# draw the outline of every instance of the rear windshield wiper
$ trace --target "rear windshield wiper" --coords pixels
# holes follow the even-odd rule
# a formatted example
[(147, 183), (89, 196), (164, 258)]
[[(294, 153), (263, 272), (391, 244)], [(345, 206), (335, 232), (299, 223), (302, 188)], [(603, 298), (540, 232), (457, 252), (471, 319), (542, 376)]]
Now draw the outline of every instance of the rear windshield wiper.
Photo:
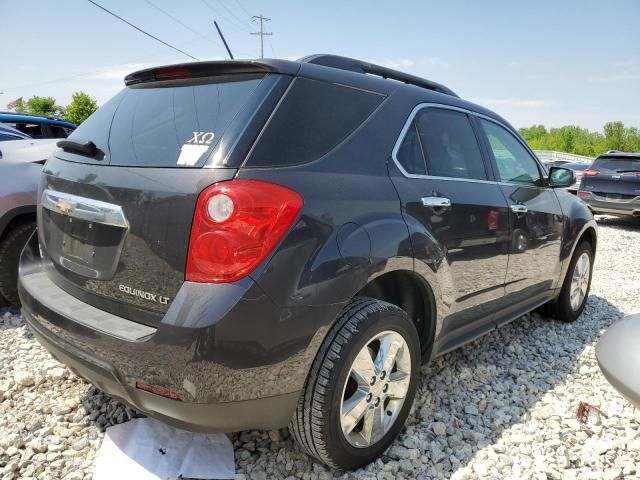
[(615, 173), (629, 173), (640, 172), (640, 169), (620, 169), (615, 171), (617, 172)]
[(90, 141), (90, 140), (83, 143), (71, 140), (65, 139), (67, 140), (61, 140), (56, 143), (56, 145), (64, 150), (69, 152), (76, 153), (101, 160), (104, 158), (104, 152), (97, 147), (94, 142)]

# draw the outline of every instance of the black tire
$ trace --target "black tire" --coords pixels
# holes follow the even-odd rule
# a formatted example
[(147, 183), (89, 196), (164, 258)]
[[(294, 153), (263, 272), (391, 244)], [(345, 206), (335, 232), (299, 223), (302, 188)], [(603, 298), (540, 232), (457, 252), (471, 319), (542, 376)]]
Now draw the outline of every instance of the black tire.
[(35, 221), (26, 221), (13, 227), (5, 234), (0, 242), (0, 293), (8, 303), (15, 307), (20, 307), (20, 302), (17, 289), (18, 266), (21, 253), (26, 243), (35, 229), (36, 225)]
[[(576, 248), (566, 273), (561, 292), (556, 301), (544, 305), (541, 310), (543, 314), (564, 322), (574, 322), (582, 314), (587, 302), (590, 290), (593, 268), (593, 250), (590, 244), (585, 241), (581, 241)], [(586, 293), (581, 305), (575, 311), (571, 306), (571, 298), (570, 300), (572, 278), (577, 261), (581, 257), (584, 252), (589, 256), (589, 275)]]
[[(351, 470), (372, 462), (384, 452), (400, 432), (410, 411), (416, 392), (420, 361), (420, 348), (419, 337), (414, 324), (403, 310), (389, 303), (360, 296), (347, 305), (327, 335), (315, 359), (298, 403), (290, 428), (295, 439), (307, 453), (333, 468)], [(342, 395), (354, 360), (363, 347), (376, 335), (387, 330), (401, 335), (406, 343), (410, 357), (411, 371), (407, 393), (394, 421), (380, 439), (367, 447), (354, 447), (345, 437), (340, 424)]]

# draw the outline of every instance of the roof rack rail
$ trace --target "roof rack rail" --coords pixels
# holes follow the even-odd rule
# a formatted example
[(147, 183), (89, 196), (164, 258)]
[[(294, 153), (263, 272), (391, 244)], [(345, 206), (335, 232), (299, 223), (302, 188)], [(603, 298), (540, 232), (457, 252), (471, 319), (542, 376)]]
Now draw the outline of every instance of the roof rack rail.
[(419, 77), (378, 65), (356, 59), (341, 56), (326, 54), (318, 54), (301, 58), (299, 61), (301, 62), (325, 66), (343, 70), (366, 74), (370, 74), (399, 81), (441, 93), (457, 97), (457, 94), (447, 87), (438, 83)]

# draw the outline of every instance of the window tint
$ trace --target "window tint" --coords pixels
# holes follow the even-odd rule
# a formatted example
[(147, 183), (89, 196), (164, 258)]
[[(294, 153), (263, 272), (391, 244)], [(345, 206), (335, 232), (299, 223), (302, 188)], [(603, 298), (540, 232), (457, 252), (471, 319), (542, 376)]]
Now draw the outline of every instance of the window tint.
[(468, 117), (465, 113), (451, 110), (436, 108), (425, 108), (417, 114), (402, 143), (397, 153), (396, 158), (407, 172), (413, 174), (428, 174), (434, 176), (473, 179), (486, 180), (487, 177), (481, 152), (474, 132)]
[(414, 120), (407, 131), (401, 145), (396, 154), (396, 158), (406, 172), (410, 174), (427, 175), (426, 166), (423, 149), (421, 145), (416, 122)]
[(517, 140), (515, 136), (503, 127), (491, 121), (480, 119), (482, 125), (487, 136), (489, 145), (494, 157), (497, 169), (498, 180), (504, 182), (534, 185), (540, 186), (542, 184), (540, 172), (536, 161), (522, 144)]
[[(196, 164), (204, 154), (218, 143), (229, 123), (247, 102), (264, 76), (247, 75), (242, 77), (228, 77), (216, 83), (170, 87), (129, 88), (123, 97), (113, 118), (109, 143), (112, 165), (165, 166), (191, 166)], [(77, 135), (84, 124), (73, 135)]]
[(302, 78), (298, 78), (291, 87), (254, 148), (247, 162), (247, 166), (278, 166), (300, 164), (312, 161), (321, 157), (330, 151), (365, 121), (382, 101), (385, 96), (335, 84)]

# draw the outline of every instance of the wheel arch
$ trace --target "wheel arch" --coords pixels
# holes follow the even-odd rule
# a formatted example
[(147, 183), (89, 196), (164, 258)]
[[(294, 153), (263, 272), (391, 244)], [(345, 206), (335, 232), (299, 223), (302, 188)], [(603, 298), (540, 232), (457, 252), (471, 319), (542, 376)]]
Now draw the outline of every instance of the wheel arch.
[(435, 337), (437, 324), (437, 314), (436, 301), (433, 289), (426, 281), (413, 271), (409, 270), (392, 270), (369, 280), (365, 285), (360, 288), (354, 297), (370, 297), (390, 303), (404, 310), (412, 320), (417, 329), (420, 340), (423, 360), (428, 360), (431, 355)]
[(29, 221), (35, 221), (37, 209), (35, 205), (26, 205), (22, 206), (16, 207), (6, 212), (0, 219), (0, 240), (2, 240), (6, 235), (9, 232), (16, 226)]

